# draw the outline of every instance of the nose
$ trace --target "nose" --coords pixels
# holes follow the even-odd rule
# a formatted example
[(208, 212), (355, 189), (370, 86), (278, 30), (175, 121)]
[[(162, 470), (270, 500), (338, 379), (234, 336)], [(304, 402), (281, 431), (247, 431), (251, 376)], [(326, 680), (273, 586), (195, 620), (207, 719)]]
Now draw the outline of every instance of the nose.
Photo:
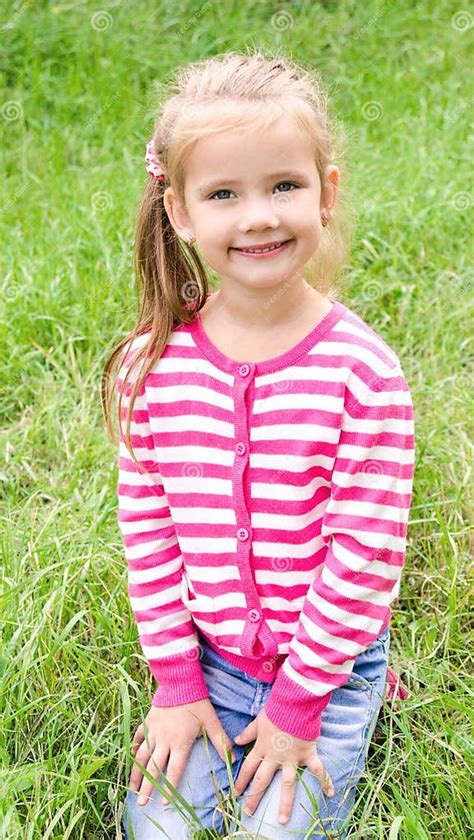
[(279, 217), (274, 202), (266, 198), (248, 199), (242, 207), (238, 227), (240, 232), (245, 233), (252, 230), (277, 229), (280, 224)]

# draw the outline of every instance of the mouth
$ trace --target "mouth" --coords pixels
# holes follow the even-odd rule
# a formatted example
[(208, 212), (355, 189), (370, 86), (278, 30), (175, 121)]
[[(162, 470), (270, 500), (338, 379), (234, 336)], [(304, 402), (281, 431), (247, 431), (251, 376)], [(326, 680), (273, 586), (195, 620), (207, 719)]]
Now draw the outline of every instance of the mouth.
[(288, 247), (293, 240), (285, 240), (280, 242), (268, 243), (250, 248), (231, 248), (230, 250), (242, 255), (252, 257), (266, 257), (275, 254), (280, 253)]

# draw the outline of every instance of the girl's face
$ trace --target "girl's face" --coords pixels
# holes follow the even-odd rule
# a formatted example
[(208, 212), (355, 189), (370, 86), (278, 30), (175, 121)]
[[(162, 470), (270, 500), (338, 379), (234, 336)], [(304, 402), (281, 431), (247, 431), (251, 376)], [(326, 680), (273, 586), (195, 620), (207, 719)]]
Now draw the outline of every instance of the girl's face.
[[(223, 283), (234, 282), (253, 288), (273, 288), (296, 275), (317, 249), (323, 232), (321, 221), (321, 186), (309, 137), (289, 117), (262, 131), (221, 132), (198, 140), (186, 160), (185, 173), (185, 207), (180, 205), (172, 188), (166, 188), (164, 198), (165, 206), (174, 229), (184, 238), (192, 231), (203, 258), (217, 273)], [(324, 206), (328, 212), (335, 204), (339, 179), (338, 167), (330, 166), (327, 173), (330, 201)], [(284, 242), (286, 246), (261, 256), (252, 256), (240, 250), (261, 247)]]

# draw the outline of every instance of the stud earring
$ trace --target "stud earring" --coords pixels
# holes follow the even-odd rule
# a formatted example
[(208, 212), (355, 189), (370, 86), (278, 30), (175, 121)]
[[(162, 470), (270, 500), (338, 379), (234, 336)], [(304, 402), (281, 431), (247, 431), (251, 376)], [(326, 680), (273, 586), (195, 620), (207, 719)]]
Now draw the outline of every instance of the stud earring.
[(189, 247), (192, 247), (193, 243), (196, 241), (192, 233), (193, 232), (188, 232), (186, 241)]
[(326, 227), (329, 223), (330, 219), (327, 214), (324, 210), (321, 214), (321, 223), (323, 227)]

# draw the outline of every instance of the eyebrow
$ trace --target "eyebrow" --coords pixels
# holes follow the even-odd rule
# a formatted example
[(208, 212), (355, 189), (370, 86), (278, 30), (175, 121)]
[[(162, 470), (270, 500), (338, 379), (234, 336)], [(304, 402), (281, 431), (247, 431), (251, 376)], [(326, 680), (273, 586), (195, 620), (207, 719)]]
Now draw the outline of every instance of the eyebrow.
[[(227, 179), (224, 177), (200, 185), (196, 190), (196, 194), (201, 197), (214, 190), (220, 187), (224, 189), (222, 185), (231, 186), (235, 186), (239, 184), (239, 180)], [(289, 178), (297, 180), (304, 180), (308, 178), (308, 175), (302, 171), (293, 169), (286, 169), (274, 173), (270, 173), (263, 178), (269, 181), (286, 178)]]

